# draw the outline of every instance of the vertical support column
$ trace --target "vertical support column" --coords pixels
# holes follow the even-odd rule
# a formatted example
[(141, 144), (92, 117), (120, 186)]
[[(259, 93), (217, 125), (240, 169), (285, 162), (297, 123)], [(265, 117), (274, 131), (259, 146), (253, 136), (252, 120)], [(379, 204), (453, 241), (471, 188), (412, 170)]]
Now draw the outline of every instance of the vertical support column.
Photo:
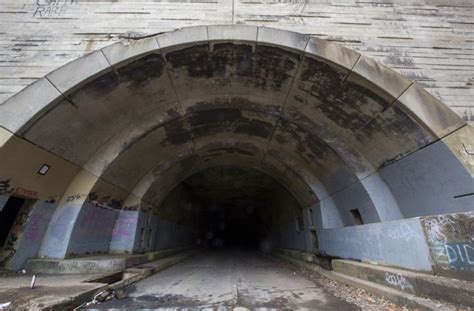
[(54, 258), (58, 259), (65, 258), (69, 245), (73, 230), (79, 214), (90, 191), (97, 181), (97, 177), (85, 171), (80, 171), (62, 196), (48, 226), (38, 255), (44, 258)]

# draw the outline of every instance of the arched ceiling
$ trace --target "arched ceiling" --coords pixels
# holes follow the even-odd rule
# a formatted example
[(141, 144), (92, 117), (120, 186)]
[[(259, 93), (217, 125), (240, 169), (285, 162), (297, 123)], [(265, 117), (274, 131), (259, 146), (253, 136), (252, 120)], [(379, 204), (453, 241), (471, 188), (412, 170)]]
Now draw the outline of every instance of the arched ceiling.
[[(187, 28), (136, 41), (119, 43), (88, 55), (53, 72), (2, 106), (5, 118), (1, 121), (7, 128), (37, 145), (81, 166), (105, 180), (130, 191), (149, 197), (149, 202), (157, 202), (178, 183), (192, 173), (214, 165), (239, 165), (259, 168), (282, 183), (305, 205), (340, 190), (440, 138), (464, 124), (452, 111), (426, 94), (402, 76), (353, 51), (305, 35), (262, 27), (238, 26), (208, 26)], [(26, 109), (22, 98), (40, 88), (44, 94)], [(441, 113), (428, 116), (418, 111), (424, 104)]]

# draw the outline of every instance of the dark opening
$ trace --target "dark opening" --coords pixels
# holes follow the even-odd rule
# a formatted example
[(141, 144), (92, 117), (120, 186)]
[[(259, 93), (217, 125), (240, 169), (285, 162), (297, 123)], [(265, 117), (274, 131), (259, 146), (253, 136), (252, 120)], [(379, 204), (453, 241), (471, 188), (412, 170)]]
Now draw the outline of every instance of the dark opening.
[(363, 224), (363, 220), (361, 215), (358, 209), (357, 209), (350, 210), (350, 211), (353, 217), (354, 223), (356, 225), (361, 225)]
[[(268, 251), (272, 247), (287, 247), (292, 244), (295, 238), (304, 239), (304, 235), (298, 233), (295, 227), (295, 216), (298, 220), (300, 231), (304, 230), (302, 209), (298, 202), (290, 192), (274, 179), (266, 174), (251, 168), (223, 166), (204, 170), (187, 178), (171, 192), (161, 205), (157, 212), (160, 218), (172, 219), (176, 222), (194, 227), (196, 243), (207, 248), (219, 249), (230, 248), (261, 250)], [(171, 234), (158, 232), (156, 244), (160, 247), (169, 246), (175, 236), (180, 234), (178, 228)]]
[(21, 208), (25, 202), (25, 199), (20, 198), (11, 196), (8, 200), (3, 208), (0, 213), (0, 246), (2, 249), (16, 218)]

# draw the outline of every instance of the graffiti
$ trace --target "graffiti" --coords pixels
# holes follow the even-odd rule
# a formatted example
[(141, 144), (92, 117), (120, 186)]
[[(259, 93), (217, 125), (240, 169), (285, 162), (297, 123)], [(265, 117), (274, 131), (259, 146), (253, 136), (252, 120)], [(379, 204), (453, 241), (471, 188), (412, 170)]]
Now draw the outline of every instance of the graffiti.
[(30, 219), (28, 227), (25, 233), (27, 241), (34, 241), (38, 238), (37, 237), (39, 231), (42, 218), (42, 214), (35, 213), (30, 216)]
[(408, 289), (413, 290), (413, 286), (410, 283), (405, 277), (400, 274), (391, 274), (387, 272), (385, 274), (385, 278), (386, 282), (387, 282), (393, 286), (401, 288), (403, 290)]
[(135, 211), (139, 209), (138, 203), (137, 205), (127, 206), (125, 206), (123, 210), (126, 211)]
[(128, 237), (134, 234), (134, 231), (138, 220), (137, 218), (137, 214), (132, 214), (134, 215), (122, 215), (117, 222), (112, 234), (112, 236), (116, 238), (119, 237)]
[(66, 198), (66, 202), (72, 202), (76, 200), (79, 200), (81, 198), (81, 194), (75, 194), (73, 195), (67, 196)]
[(433, 269), (441, 274), (450, 275), (455, 273), (460, 277), (466, 279), (473, 278), (466, 271), (474, 272), (474, 212), (425, 217), (422, 220), (426, 236), (434, 264)]
[(399, 227), (392, 229), (387, 232), (388, 237), (392, 239), (399, 239), (407, 241), (409, 241), (413, 239), (421, 239), (421, 235), (417, 232), (411, 227), (404, 223), (399, 226)]
[(0, 195), (4, 195), (9, 196), (15, 191), (15, 188), (11, 188), (10, 184), (10, 180), (8, 179), (6, 180), (0, 180)]
[(433, 218), (426, 221), (426, 223), (428, 226), (428, 230), (429, 238), (435, 241), (440, 241), (444, 242), (447, 241), (447, 236), (443, 233), (445, 229), (444, 227), (449, 227), (453, 231), (457, 230), (454, 225), (457, 223), (453, 220), (456, 218), (456, 215), (450, 215), (452, 216), (444, 215), (440, 215), (442, 216), (437, 216)]
[(34, 198), (38, 198), (38, 192), (31, 190), (19, 187), (17, 187), (14, 192), (13, 194), (21, 197)]
[(29, 189), (18, 187), (11, 187), (10, 183), (10, 179), (5, 179), (7, 180), (0, 180), (0, 195), (10, 196), (13, 195), (30, 198), (38, 198), (38, 192)]
[(37, 0), (36, 2), (35, 11), (33, 15), (33, 17), (57, 17), (61, 16), (62, 13), (64, 8), (69, 5), (75, 3), (75, 0)]
[(474, 243), (471, 242), (467, 243), (445, 243), (445, 251), (447, 255), (448, 262), (451, 268), (458, 270), (474, 271)]
[(90, 202), (92, 206), (96, 207), (107, 208), (115, 209), (117, 210), (122, 208), (123, 204), (123, 200), (118, 200), (111, 197), (113, 196), (107, 195), (101, 197), (95, 192), (91, 192), (88, 196), (87, 201), (89, 201)]

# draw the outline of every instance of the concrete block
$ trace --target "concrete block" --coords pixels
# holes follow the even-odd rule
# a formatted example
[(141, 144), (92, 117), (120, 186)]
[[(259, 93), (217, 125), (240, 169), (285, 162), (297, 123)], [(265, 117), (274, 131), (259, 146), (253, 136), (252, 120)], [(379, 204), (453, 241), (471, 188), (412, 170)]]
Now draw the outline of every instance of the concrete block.
[(308, 41), (310, 37), (307, 35), (272, 28), (264, 27), (259, 27), (258, 30), (257, 45), (261, 44), (273, 46), (282, 47), (304, 51), (306, 47)]
[[(413, 217), (413, 219), (376, 223), (342, 228), (338, 229), (317, 229), (320, 253), (329, 256), (344, 258), (351, 258), (386, 265), (394, 266), (421, 271), (431, 271), (432, 268), (428, 246), (419, 219)], [(406, 256), (406, 254), (411, 254), (411, 256)]]
[(257, 39), (257, 34), (258, 28), (254, 26), (246, 25), (213, 25), (208, 27), (209, 41), (248, 41), (255, 42)]
[(315, 56), (334, 63), (347, 69), (350, 70), (353, 68), (360, 56), (360, 54), (352, 50), (346, 48), (340, 45), (317, 38), (311, 37), (307, 45), (306, 50), (307, 55), (311, 56)]
[(27, 126), (27, 125), (32, 123), (43, 113), (47, 111), (49, 107), (60, 101), (63, 98), (60, 92), (45, 78), (41, 78), (2, 104), (0, 104), (0, 124), (11, 132), (16, 133)]
[(208, 35), (206, 26), (199, 26), (195, 27), (191, 27), (181, 28), (171, 32), (167, 32), (159, 35), (155, 37), (161, 49), (167, 52), (167, 51), (175, 49), (180, 49), (186, 46), (194, 45), (199, 43), (208, 42)]
[[(347, 80), (352, 81), (383, 96), (380, 92), (388, 93), (393, 99), (397, 99), (412, 83), (411, 81), (397, 72), (381, 64), (370, 58), (363, 56), (361, 56)], [(376, 90), (377, 86), (381, 90)]]
[(91, 80), (111, 67), (103, 54), (100, 50), (92, 53), (88, 54), (65, 65), (48, 74), (46, 77), (53, 83), (56, 88), (64, 94), (78, 86)]
[(102, 49), (103, 52), (110, 64), (115, 67), (119, 65), (130, 62), (140, 57), (159, 49), (158, 43), (154, 37), (150, 37), (139, 40), (131, 40), (121, 41), (114, 44), (106, 47)]
[(465, 125), (466, 124), (456, 113), (425, 90), (416, 84), (412, 84), (407, 91), (403, 93), (396, 103), (402, 110), (406, 111), (418, 120), (425, 124), (427, 130), (429, 130), (436, 138), (441, 138)]

